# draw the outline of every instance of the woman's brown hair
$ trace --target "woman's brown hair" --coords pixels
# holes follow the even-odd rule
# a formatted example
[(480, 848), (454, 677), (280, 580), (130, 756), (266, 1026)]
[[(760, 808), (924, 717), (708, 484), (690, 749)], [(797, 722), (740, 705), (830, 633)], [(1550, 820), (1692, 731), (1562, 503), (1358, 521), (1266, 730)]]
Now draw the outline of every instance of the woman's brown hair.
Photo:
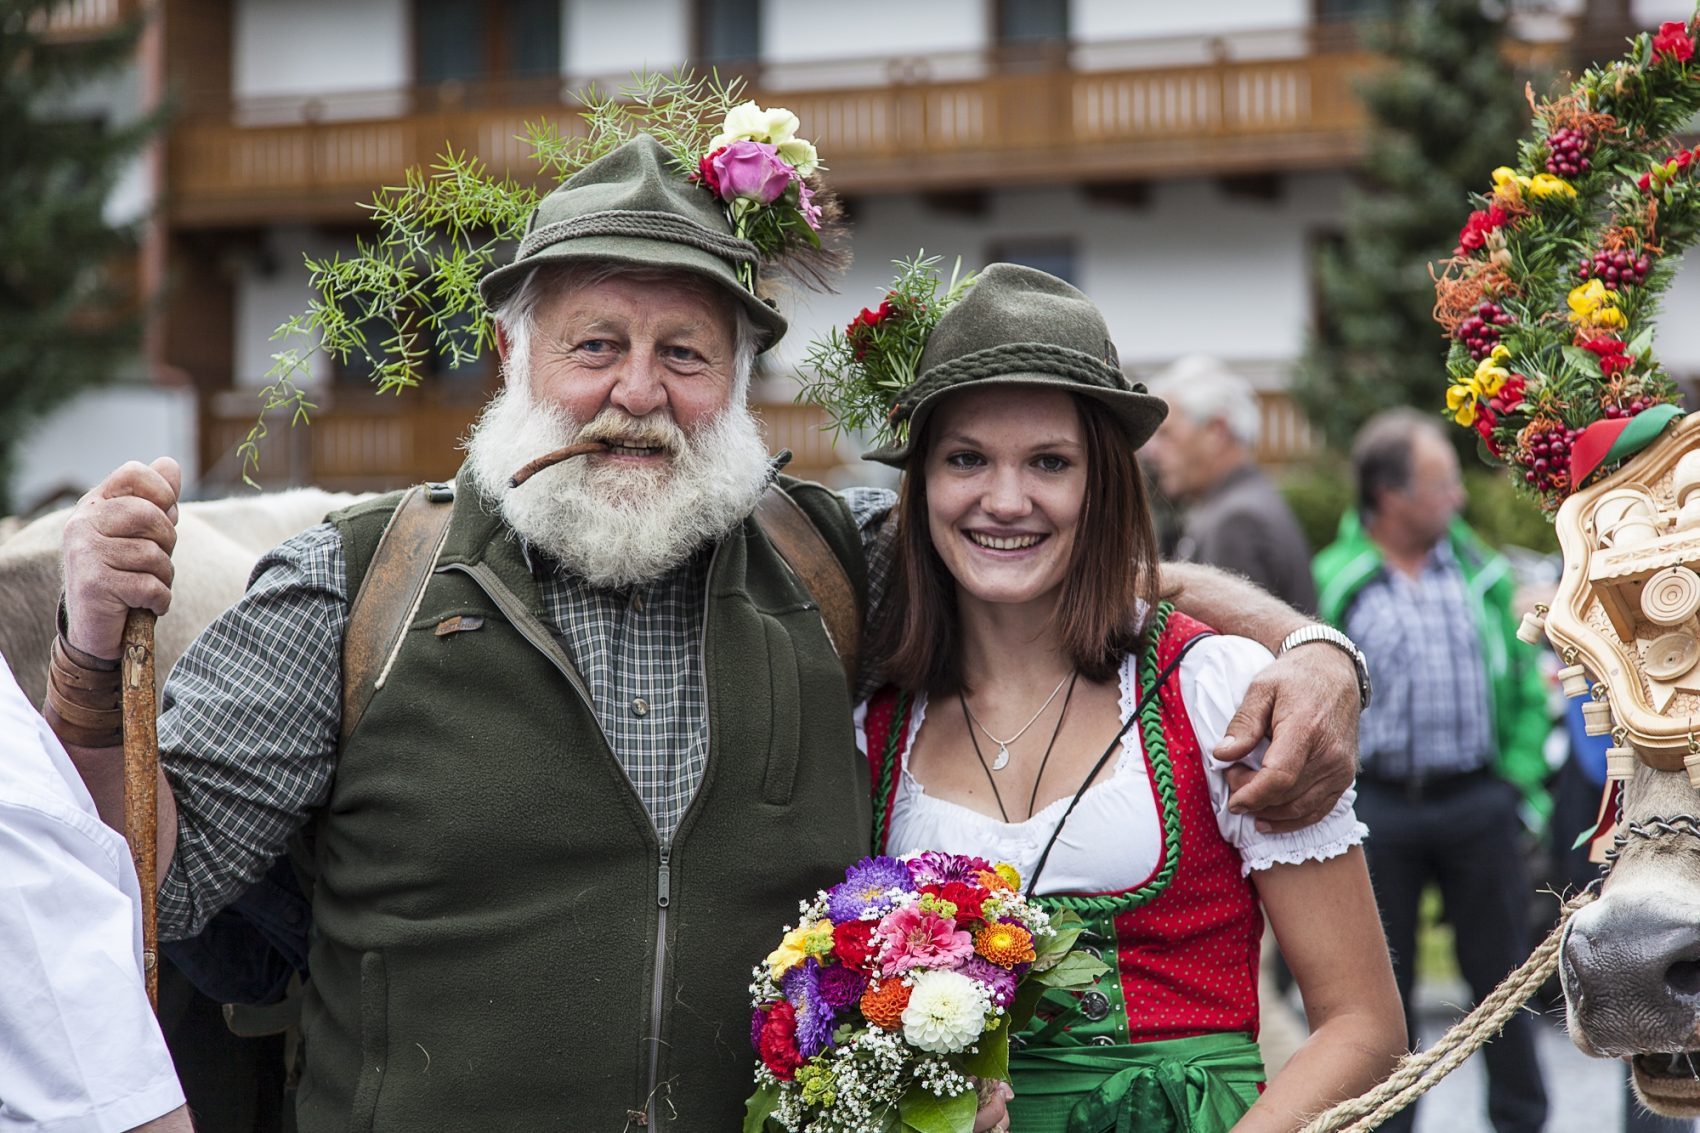
[[(1154, 608), (1158, 595), (1158, 550), (1145, 483), (1125, 434), (1111, 412), (1095, 399), (1071, 394), (1081, 421), (1086, 455), (1086, 479), (1083, 504), (1057, 610), (1063, 646), (1080, 672), (1092, 681), (1113, 678), (1124, 655), (1139, 648), (1142, 640), (1138, 603)], [(947, 694), (963, 688), (955, 582), (930, 540), (924, 467), (931, 444), (931, 435), (917, 439), (900, 487), (893, 581), (872, 639), (871, 653), (882, 679), (903, 688)]]

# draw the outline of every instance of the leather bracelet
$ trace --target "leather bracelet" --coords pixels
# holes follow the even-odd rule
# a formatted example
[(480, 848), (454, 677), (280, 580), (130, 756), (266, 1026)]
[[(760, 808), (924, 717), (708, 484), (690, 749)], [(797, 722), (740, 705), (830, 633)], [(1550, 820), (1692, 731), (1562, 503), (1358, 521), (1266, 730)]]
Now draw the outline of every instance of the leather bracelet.
[(121, 674), (118, 662), (94, 657), (72, 646), (60, 635), (55, 638), (51, 654), (45, 707), (54, 719), (54, 730), (64, 742), (82, 747), (101, 749), (122, 744), (122, 703)]

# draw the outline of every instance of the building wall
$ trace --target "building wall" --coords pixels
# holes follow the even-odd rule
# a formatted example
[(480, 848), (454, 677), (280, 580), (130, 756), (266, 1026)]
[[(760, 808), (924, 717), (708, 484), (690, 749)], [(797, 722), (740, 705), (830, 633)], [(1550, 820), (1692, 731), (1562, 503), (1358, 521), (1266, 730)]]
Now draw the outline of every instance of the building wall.
[(197, 403), (193, 389), (124, 384), (90, 391), (65, 404), (33, 427), (19, 447), (16, 477), (12, 485), (12, 501), (22, 514), (64, 494), (79, 495), (129, 459), (147, 462), (165, 454), (176, 458), (183, 467), (185, 485), (193, 485), (198, 478)]
[(562, 61), (565, 73), (578, 77), (623, 77), (636, 70), (667, 71), (683, 62), (690, 55), (691, 15), (689, 0), (620, 0), (616, 4), (601, 0), (564, 0)]
[[(410, 22), (408, 0), (237, 0), (232, 27), (232, 97), (237, 101), (296, 99), (304, 95), (358, 92), (397, 92), (411, 81)], [(371, 117), (399, 113), (405, 105), (394, 96), (333, 100), (320, 111), (324, 116)], [(266, 120), (264, 104), (251, 108), (244, 119), (256, 125)]]
[[(233, 386), (253, 388), (266, 384), (274, 353), (293, 346), (305, 349), (310, 343), (305, 338), (273, 341), (271, 335), (288, 319), (304, 312), (310, 295), (305, 257), (327, 258), (338, 253), (352, 254), (356, 248), (351, 238), (333, 238), (306, 227), (279, 227), (262, 234), (263, 246), (237, 269), (235, 288), (235, 337)], [(308, 373), (312, 382), (322, 383), (330, 378), (330, 361), (322, 356), (313, 357)]]

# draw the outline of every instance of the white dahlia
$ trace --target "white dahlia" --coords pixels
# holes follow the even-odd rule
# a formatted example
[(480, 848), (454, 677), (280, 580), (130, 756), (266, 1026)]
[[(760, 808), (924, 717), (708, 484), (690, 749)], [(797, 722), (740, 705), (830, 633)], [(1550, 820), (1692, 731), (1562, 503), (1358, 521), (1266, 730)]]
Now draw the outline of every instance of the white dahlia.
[(912, 993), (901, 1018), (904, 1038), (915, 1047), (931, 1053), (953, 1053), (962, 1051), (980, 1037), (990, 1005), (990, 997), (985, 985), (960, 973), (951, 971), (922, 971), (914, 975)]

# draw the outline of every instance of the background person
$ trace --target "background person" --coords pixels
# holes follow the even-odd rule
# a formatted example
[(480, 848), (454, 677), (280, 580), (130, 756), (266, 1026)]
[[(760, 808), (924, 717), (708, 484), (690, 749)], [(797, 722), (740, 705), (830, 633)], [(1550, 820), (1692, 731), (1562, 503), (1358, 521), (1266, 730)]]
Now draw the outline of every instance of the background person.
[[(1360, 430), (1351, 449), (1357, 507), (1342, 517), (1339, 538), (1318, 555), (1315, 566), (1322, 616), (1359, 642), (1377, 678), (1376, 698), (1361, 719), (1358, 813), (1370, 827), (1367, 855), (1413, 1042), (1417, 1031), (1412, 1003), (1420, 897), (1430, 883), (1439, 887), (1447, 920), (1454, 926), (1458, 965), (1478, 1002), (1527, 957), (1529, 882), (1523, 851), (1525, 831), (1549, 813), (1543, 745), (1550, 728), (1537, 652), (1515, 638), (1514, 583), (1507, 561), (1482, 543), (1458, 517), (1464, 496), (1457, 456), (1436, 419), (1402, 408), (1375, 416)], [(1530, 1014), (1518, 1013), (1486, 1050), (1488, 1113), (1498, 1133), (1537, 1133), (1548, 1112)], [(1414, 1105), (1389, 1119), (1383, 1127), (1396, 1133), (1412, 1128)]]
[(1311, 550), (1288, 503), (1253, 459), (1261, 421), (1257, 399), (1252, 386), (1214, 357), (1190, 354), (1169, 365), (1152, 380), (1150, 391), (1168, 402), (1169, 413), (1141, 454), (1155, 471), (1162, 492), (1184, 508), (1181, 531), (1173, 553), (1176, 559), (1215, 566), (1243, 575), (1294, 608), (1310, 614), (1316, 611), (1316, 591), (1310, 568)]

